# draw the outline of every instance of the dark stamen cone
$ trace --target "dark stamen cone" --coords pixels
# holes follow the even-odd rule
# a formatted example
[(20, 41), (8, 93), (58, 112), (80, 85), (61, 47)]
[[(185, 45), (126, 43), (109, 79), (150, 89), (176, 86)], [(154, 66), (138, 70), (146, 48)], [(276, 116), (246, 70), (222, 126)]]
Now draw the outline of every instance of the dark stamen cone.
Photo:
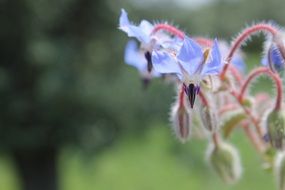
[(196, 96), (196, 92), (195, 85), (193, 84), (189, 84), (188, 89), (188, 96), (191, 108), (193, 108), (195, 101)]
[(151, 53), (147, 51), (145, 54), (145, 57), (147, 61), (147, 68), (148, 72), (151, 72), (153, 67), (151, 57)]

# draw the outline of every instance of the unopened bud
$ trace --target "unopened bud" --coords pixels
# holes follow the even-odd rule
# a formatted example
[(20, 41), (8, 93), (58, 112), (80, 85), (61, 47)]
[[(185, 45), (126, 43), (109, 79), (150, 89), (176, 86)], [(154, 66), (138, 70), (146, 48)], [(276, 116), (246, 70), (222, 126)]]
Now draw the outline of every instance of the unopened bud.
[(172, 109), (171, 115), (171, 119), (173, 127), (174, 132), (177, 137), (182, 143), (186, 142), (190, 135), (190, 130), (191, 122), (190, 111), (185, 107), (178, 104), (180, 103), (176, 103)]
[(277, 156), (274, 163), (275, 164), (274, 166), (275, 174), (277, 182), (278, 189), (281, 190), (285, 190), (285, 153), (283, 152), (279, 152)]
[(207, 152), (207, 159), (214, 170), (221, 178), (225, 183), (227, 183), (231, 184), (239, 180), (241, 176), (242, 170), (240, 159), (237, 150), (232, 146), (223, 142), (222, 142), (217, 146), (212, 145), (214, 144), (210, 144), (210, 145)]
[(202, 123), (205, 128), (206, 129), (211, 132), (214, 132), (217, 128), (218, 124), (217, 115), (215, 111), (208, 106), (201, 106), (200, 110), (200, 114)]
[(273, 110), (268, 115), (266, 121), (266, 125), (268, 133), (269, 140), (272, 146), (278, 149), (283, 149), (285, 143), (284, 139), (285, 135), (285, 114), (283, 111), (279, 111)]
[(279, 33), (275, 35), (274, 34), (273, 39), (271, 39), (269, 38), (266, 42), (264, 46), (264, 56), (261, 62), (263, 65), (267, 65), (273, 72), (277, 71), (279, 72), (283, 70), (284, 70), (284, 62), (285, 54), (284, 43), (283, 38), (284, 40), (284, 35), (281, 33)]

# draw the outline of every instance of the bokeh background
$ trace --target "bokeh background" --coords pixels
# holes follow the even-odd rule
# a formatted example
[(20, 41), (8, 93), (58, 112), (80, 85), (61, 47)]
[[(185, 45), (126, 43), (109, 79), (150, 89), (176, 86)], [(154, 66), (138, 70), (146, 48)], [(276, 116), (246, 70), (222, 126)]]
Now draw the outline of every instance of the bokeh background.
[[(272, 174), (262, 169), (262, 162), (243, 134), (237, 130), (235, 135), (231, 137), (232, 142), (240, 149), (244, 168), (243, 176), (240, 182), (232, 186), (226, 185), (211, 171), (203, 159), (207, 145), (206, 140), (194, 139), (186, 144), (180, 144), (172, 134), (168, 120), (169, 107), (174, 99), (175, 92), (172, 85), (167, 85), (161, 80), (154, 80), (147, 90), (143, 90), (139, 76), (136, 70), (123, 63), (124, 47), (128, 40), (125, 34), (117, 29), (120, 9), (125, 8), (129, 14), (130, 19), (138, 23), (142, 19), (153, 21), (170, 21), (191, 35), (196, 35), (229, 40), (248, 24), (264, 20), (272, 20), (285, 27), (285, 0), (124, 0), (0, 0), (0, 172), (0, 190), (11, 190), (127, 190), (214, 189), (260, 189), (273, 189), (275, 186)], [(254, 39), (245, 50), (248, 54), (246, 60), (249, 65), (259, 65), (263, 36)]]

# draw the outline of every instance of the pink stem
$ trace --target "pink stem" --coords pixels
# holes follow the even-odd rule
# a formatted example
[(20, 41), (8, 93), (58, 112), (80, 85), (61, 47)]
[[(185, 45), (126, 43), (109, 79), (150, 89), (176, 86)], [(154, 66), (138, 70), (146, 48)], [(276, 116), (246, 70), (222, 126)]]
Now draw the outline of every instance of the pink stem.
[(202, 37), (195, 37), (194, 40), (199, 44), (203, 46), (210, 47), (212, 46), (213, 42), (213, 40)]
[(248, 86), (252, 80), (256, 77), (261, 74), (266, 74), (271, 77), (274, 81), (276, 85), (276, 89), (277, 93), (276, 101), (274, 110), (278, 111), (279, 110), (281, 109), (283, 92), (282, 89), (282, 82), (279, 76), (280, 75), (278, 75), (274, 73), (269, 69), (265, 67), (261, 67), (254, 70), (254, 71), (250, 73), (247, 79), (242, 86), (240, 93), (238, 97), (239, 102), (242, 102), (245, 92), (248, 87)]
[[(152, 35), (161, 30), (167, 31), (168, 32), (182, 39), (184, 39), (185, 35), (186, 34), (177, 28), (171, 25), (167, 24), (156, 24), (154, 27), (154, 28), (151, 33)], [(200, 37), (195, 37), (194, 40), (199, 44), (203, 46), (209, 47), (212, 46), (213, 42), (211, 39)]]
[(160, 30), (164, 30), (179, 37), (179, 38), (184, 39), (185, 34), (183, 34), (185, 33), (175, 27), (168, 24), (156, 24), (154, 27), (154, 28), (151, 34), (154, 34)]
[(227, 65), (226, 63), (221, 74), (221, 78), (223, 79), (224, 78), (229, 65), (235, 52), (241, 47), (242, 43), (246, 41), (248, 38), (257, 33), (262, 31), (268, 33), (272, 34), (274, 37), (278, 32), (278, 30), (271, 25), (269, 24), (264, 23), (260, 23), (243, 30), (242, 32), (235, 40), (232, 45), (229, 53), (226, 59)]

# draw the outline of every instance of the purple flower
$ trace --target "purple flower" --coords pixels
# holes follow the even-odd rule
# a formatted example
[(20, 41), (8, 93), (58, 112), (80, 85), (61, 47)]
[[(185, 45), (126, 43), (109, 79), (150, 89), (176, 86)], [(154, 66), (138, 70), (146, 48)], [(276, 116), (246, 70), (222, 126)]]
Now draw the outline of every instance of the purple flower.
[(209, 75), (215, 75), (219, 74), (222, 68), (221, 56), (217, 40), (214, 40), (213, 48), (207, 48), (203, 49), (201, 46), (191, 39), (186, 36), (183, 43), (179, 51), (177, 52), (167, 49), (155, 50), (152, 55), (152, 61), (154, 68), (157, 72), (166, 74), (168, 73), (172, 73), (176, 74), (180, 81), (184, 83), (185, 87), (185, 91), (188, 96), (191, 106), (193, 107), (195, 99), (196, 94), (198, 94), (200, 89), (199, 85), (203, 78)]
[(177, 38), (171, 37), (165, 33), (158, 32), (152, 35), (152, 33), (154, 26), (149, 22), (145, 20), (142, 20), (139, 25), (132, 24), (128, 18), (127, 12), (122, 8), (121, 15), (119, 21), (119, 29), (127, 33), (128, 36), (137, 39), (139, 43), (139, 48), (135, 41), (130, 41), (127, 45), (125, 51), (125, 62), (128, 64), (133, 66), (137, 68), (144, 79), (149, 79), (152, 77), (156, 77), (161, 75), (157, 72), (153, 71), (153, 67), (151, 58), (152, 56), (152, 51), (155, 49), (159, 49), (162, 47), (167, 48), (171, 48), (180, 42)]

